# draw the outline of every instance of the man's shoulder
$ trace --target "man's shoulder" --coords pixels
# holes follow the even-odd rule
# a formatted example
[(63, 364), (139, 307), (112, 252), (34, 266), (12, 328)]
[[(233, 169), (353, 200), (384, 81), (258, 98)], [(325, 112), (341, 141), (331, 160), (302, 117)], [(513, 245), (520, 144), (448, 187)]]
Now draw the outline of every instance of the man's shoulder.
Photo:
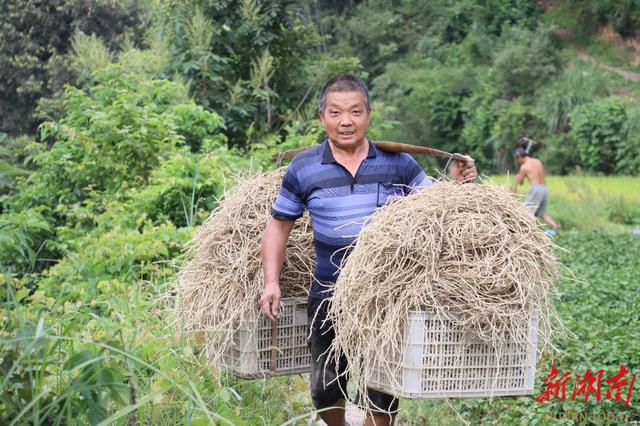
[(529, 157), (529, 161), (528, 161), (523, 165), (526, 166), (526, 170), (534, 171), (543, 169), (543, 165), (542, 161), (536, 158)]
[(297, 167), (306, 165), (313, 162), (320, 162), (322, 158), (323, 147), (323, 143), (319, 143), (301, 152), (294, 156), (289, 166), (295, 166)]
[(385, 151), (379, 148), (377, 150), (377, 155), (380, 156), (380, 160), (387, 162), (398, 164), (403, 164), (403, 165), (415, 162), (414, 158), (410, 154), (403, 152), (393, 152)]
[(318, 144), (306, 150), (295, 155), (291, 161), (288, 167), (288, 171), (292, 172), (296, 174), (300, 171), (309, 167), (319, 167), (322, 161), (322, 144)]

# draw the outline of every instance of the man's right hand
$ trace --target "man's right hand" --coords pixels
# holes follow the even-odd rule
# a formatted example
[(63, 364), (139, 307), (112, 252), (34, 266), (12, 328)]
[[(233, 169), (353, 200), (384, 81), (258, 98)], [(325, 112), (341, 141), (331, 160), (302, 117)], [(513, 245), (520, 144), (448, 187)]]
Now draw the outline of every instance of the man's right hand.
[(279, 284), (265, 284), (260, 300), (260, 304), (262, 312), (266, 317), (272, 321), (277, 321), (279, 314), (279, 308), (281, 296), (281, 292)]

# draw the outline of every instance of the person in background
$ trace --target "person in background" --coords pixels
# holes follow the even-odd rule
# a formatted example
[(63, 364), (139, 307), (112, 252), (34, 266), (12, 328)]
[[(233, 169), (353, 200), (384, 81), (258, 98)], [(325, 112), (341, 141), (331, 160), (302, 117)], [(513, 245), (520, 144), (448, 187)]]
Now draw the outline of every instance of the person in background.
[(521, 185), (526, 177), (530, 184), (530, 188), (525, 200), (525, 206), (534, 216), (539, 217), (551, 227), (553, 231), (557, 230), (559, 226), (546, 212), (548, 196), (548, 190), (545, 184), (544, 167), (541, 161), (528, 155), (525, 149), (521, 148), (517, 148), (514, 153), (516, 160), (520, 165), (520, 169), (516, 179), (516, 185)]

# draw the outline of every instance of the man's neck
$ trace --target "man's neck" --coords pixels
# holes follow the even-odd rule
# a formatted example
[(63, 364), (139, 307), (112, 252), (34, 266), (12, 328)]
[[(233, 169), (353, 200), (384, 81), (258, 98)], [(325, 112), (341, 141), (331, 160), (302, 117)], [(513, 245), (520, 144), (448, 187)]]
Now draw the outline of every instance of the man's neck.
[(334, 158), (338, 159), (353, 160), (365, 158), (368, 153), (369, 149), (369, 141), (365, 138), (362, 143), (349, 147), (339, 147), (329, 139), (329, 145)]
[(368, 153), (369, 145), (368, 141), (364, 138), (364, 142), (353, 147), (353, 149), (342, 149), (336, 146), (329, 139), (329, 145), (332, 151), (335, 161), (347, 169), (351, 175), (355, 177), (359, 168), (359, 167), (366, 157)]

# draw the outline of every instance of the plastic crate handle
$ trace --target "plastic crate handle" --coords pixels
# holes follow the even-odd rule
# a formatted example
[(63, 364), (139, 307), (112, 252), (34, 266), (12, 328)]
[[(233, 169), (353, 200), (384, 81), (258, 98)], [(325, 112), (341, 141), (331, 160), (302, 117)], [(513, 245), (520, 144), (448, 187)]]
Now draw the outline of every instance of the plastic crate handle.
[(271, 340), (271, 346), (270, 371), (275, 374), (276, 371), (276, 367), (277, 345), (277, 339), (278, 335), (277, 320), (273, 320), (272, 322), (271, 335), (272, 333)]

